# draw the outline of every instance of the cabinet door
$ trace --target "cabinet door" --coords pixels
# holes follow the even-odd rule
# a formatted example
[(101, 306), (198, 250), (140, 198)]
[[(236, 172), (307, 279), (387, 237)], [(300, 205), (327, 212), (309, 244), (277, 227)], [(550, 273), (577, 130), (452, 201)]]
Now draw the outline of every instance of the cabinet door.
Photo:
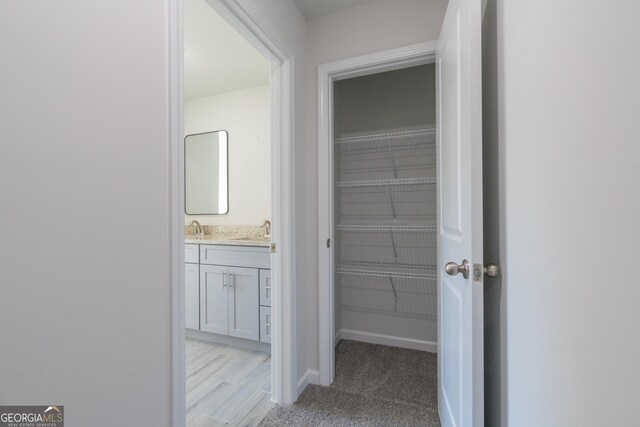
[(199, 264), (185, 264), (185, 326), (189, 329), (199, 330), (200, 314), (200, 300), (199, 295), (200, 291), (199, 286)]
[(271, 307), (260, 306), (260, 341), (266, 343), (271, 343), (272, 325)]
[(200, 328), (202, 331), (215, 333), (225, 335), (229, 335), (227, 290), (229, 281), (227, 274), (228, 267), (206, 265), (200, 265)]
[(259, 341), (259, 280), (258, 269), (248, 268), (229, 267), (228, 270), (230, 274), (229, 293), (229, 335), (235, 337)]
[(265, 270), (261, 269), (259, 272), (260, 278), (260, 306), (271, 306), (272, 285), (271, 276), (271, 270)]

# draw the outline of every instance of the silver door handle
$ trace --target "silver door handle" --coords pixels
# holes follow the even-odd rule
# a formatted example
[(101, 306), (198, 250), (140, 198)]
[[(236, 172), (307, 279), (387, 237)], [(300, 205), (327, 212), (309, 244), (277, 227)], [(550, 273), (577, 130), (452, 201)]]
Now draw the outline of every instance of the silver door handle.
[(234, 286), (235, 284), (235, 274), (229, 273), (228, 274), (230, 278), (229, 282), (229, 286), (230, 288)]
[(469, 276), (469, 263), (465, 258), (460, 266), (454, 262), (448, 262), (445, 266), (445, 270), (449, 275), (454, 276), (461, 273), (466, 280)]
[(500, 275), (500, 267), (497, 265), (492, 263), (488, 263), (483, 269), (483, 273), (492, 278), (496, 277)]
[(227, 285), (226, 280), (227, 282), (227, 273), (223, 271), (222, 274), (222, 289), (224, 289)]

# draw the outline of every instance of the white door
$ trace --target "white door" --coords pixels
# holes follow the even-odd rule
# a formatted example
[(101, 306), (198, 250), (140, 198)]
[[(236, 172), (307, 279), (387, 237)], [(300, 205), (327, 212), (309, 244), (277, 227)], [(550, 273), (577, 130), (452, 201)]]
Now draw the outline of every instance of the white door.
[(190, 329), (199, 330), (200, 314), (200, 300), (199, 295), (200, 291), (199, 286), (199, 264), (185, 264), (185, 327)]
[(226, 267), (210, 265), (200, 265), (200, 328), (202, 331), (226, 335), (229, 333), (228, 315), (228, 296), (229, 276), (227, 272), (228, 268)]
[(229, 286), (229, 335), (235, 337), (259, 341), (259, 280), (258, 269), (250, 268), (228, 267), (230, 277)]
[[(441, 32), (437, 55), (439, 162), (439, 272), (440, 278), (438, 291), (440, 316), (439, 329), (439, 410), (442, 426), (477, 427), (484, 425), (483, 372), (483, 286), (482, 265), (483, 261), (481, 95), (481, 0), (450, 0)], [(449, 265), (450, 274), (445, 271), (446, 264), (452, 262), (462, 266), (464, 259), (467, 263), (468, 278), (462, 271), (456, 274), (456, 265)], [(479, 273), (474, 280), (474, 264), (480, 267)]]

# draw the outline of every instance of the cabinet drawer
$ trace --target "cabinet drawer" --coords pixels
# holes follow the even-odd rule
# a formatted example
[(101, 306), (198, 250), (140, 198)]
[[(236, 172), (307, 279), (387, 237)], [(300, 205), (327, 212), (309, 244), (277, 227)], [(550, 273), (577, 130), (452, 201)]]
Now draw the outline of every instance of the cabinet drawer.
[(272, 325), (271, 307), (267, 307), (261, 306), (260, 309), (260, 341), (266, 343), (271, 343)]
[(265, 247), (247, 247), (237, 246), (207, 245), (200, 245), (200, 264), (207, 264), (244, 267), (263, 268), (270, 269), (270, 255), (269, 248)]
[(271, 270), (260, 270), (259, 274), (260, 286), (260, 306), (271, 306), (272, 291)]
[(185, 263), (193, 263), (195, 264), (199, 263), (199, 245), (195, 244), (185, 244)]

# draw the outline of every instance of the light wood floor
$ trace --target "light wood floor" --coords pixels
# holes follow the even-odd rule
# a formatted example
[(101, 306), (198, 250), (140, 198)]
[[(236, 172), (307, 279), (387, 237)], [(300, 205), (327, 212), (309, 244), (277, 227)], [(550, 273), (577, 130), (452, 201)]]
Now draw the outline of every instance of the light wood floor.
[(257, 426), (274, 405), (270, 398), (271, 378), (270, 354), (186, 338), (186, 355), (187, 427)]

